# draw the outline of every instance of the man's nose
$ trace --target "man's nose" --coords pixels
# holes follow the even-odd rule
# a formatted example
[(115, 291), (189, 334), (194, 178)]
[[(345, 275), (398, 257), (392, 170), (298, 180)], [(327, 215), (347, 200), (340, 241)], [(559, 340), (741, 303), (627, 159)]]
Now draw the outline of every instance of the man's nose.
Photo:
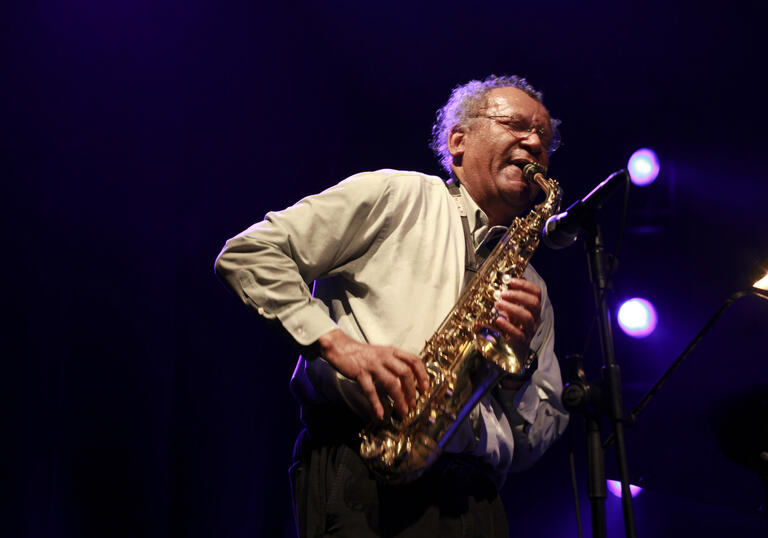
[(546, 154), (543, 143), (537, 131), (535, 129), (527, 132), (520, 139), (520, 145), (530, 153), (539, 163), (546, 164), (541, 162), (542, 157), (546, 158)]

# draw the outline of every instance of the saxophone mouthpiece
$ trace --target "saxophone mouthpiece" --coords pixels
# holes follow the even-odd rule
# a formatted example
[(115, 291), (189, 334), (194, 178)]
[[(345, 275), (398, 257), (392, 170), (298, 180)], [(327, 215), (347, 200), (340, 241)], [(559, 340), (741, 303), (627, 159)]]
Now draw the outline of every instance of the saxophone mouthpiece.
[(546, 175), (546, 168), (534, 162), (529, 162), (523, 166), (522, 165), (523, 174), (527, 181), (534, 182), (534, 177), (539, 173)]

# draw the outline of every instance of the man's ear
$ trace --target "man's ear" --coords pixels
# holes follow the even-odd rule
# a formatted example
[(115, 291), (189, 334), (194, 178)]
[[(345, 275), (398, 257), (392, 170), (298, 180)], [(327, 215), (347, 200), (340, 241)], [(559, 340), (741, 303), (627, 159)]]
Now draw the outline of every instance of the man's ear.
[(451, 128), (448, 138), (448, 147), (449, 153), (455, 158), (453, 159), (459, 158), (463, 155), (465, 147), (466, 129), (458, 124)]

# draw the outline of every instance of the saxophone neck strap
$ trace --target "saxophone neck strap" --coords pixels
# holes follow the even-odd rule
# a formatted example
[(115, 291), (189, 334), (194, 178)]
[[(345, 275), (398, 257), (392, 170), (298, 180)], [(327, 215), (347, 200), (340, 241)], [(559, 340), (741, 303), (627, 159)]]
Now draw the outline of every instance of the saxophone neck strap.
[(479, 259), (475, 251), (473, 239), (469, 227), (469, 223), (467, 213), (457, 178), (452, 175), (451, 179), (445, 183), (461, 217), (465, 243), (465, 264), (464, 285), (465, 289), (477, 273), (484, 259)]

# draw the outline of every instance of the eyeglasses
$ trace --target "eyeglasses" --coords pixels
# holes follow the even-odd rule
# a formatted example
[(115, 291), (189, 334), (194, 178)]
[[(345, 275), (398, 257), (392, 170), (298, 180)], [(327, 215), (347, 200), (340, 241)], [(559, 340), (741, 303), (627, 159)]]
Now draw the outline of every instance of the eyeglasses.
[(544, 129), (536, 127), (519, 118), (513, 116), (491, 115), (476, 115), (469, 118), (485, 118), (493, 121), (504, 127), (515, 136), (524, 138), (535, 132), (549, 155), (555, 152), (561, 145), (561, 138), (557, 127), (561, 121), (557, 120), (551, 120), (551, 134), (548, 135)]

